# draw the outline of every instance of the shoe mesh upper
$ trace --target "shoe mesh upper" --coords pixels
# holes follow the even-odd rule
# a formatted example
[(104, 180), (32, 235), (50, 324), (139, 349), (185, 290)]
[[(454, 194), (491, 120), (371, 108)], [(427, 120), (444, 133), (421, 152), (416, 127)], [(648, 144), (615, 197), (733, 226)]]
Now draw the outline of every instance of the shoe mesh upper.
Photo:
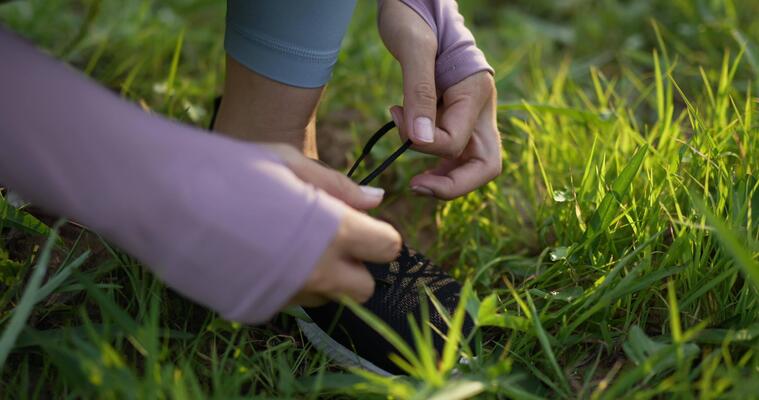
[[(367, 268), (376, 281), (375, 291), (372, 297), (362, 305), (381, 319), (397, 333), (414, 349), (414, 342), (412, 333), (408, 323), (407, 314), (411, 314), (418, 325), (422, 318), (422, 311), (420, 301), (420, 289), (426, 285), (451, 316), (457, 305), (461, 288), (458, 282), (428, 261), (424, 256), (409, 249), (404, 245), (399, 257), (394, 261), (387, 264), (366, 263)], [(330, 335), (333, 339), (384, 370), (396, 374), (404, 373), (387, 357), (393, 353), (398, 353), (393, 346), (352, 312), (338, 303), (331, 302), (319, 307), (305, 308), (306, 312), (318, 326)], [(428, 304), (429, 322), (443, 334), (447, 333), (447, 325), (430, 301), (426, 300)], [(444, 339), (433, 330), (433, 343), (438, 355), (442, 353)], [(466, 337), (474, 325), (467, 315), (462, 331)]]

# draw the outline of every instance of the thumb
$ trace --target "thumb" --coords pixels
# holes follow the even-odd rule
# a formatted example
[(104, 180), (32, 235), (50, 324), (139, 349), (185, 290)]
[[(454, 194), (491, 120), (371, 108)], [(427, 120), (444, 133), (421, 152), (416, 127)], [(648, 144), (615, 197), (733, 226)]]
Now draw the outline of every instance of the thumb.
[(367, 269), (363, 264), (356, 260), (346, 261), (341, 260), (335, 264), (333, 270), (335, 282), (335, 290), (324, 294), (325, 296), (339, 302), (341, 296), (346, 295), (356, 301), (362, 303), (368, 300), (374, 292), (375, 286), (375, 280)]
[(398, 125), (401, 135), (410, 139), (419, 147), (434, 142), (435, 136), (435, 123), (437, 99), (435, 80), (435, 66), (438, 44), (437, 35), (421, 16), (410, 7), (397, 0), (380, 2), (379, 22), (380, 34), (388, 49), (399, 62), (402, 69), (404, 102), (403, 125)]
[(417, 145), (422, 145), (433, 143), (435, 139), (437, 104), (437, 96), (435, 82), (435, 55), (426, 56), (421, 52), (405, 58), (401, 61), (403, 76), (403, 89), (404, 93), (403, 106), (403, 121), (402, 132)]
[(389, 262), (396, 258), (401, 248), (401, 236), (390, 224), (376, 219), (366, 214), (353, 210), (347, 210), (340, 228), (336, 237), (340, 247), (346, 251), (350, 257), (356, 260), (375, 262)]
[(298, 178), (319, 188), (350, 206), (360, 210), (365, 210), (373, 208), (380, 204), (384, 195), (384, 190), (380, 188), (369, 186), (360, 186), (344, 175), (313, 160), (301, 157), (295, 165), (290, 165), (291, 169)]

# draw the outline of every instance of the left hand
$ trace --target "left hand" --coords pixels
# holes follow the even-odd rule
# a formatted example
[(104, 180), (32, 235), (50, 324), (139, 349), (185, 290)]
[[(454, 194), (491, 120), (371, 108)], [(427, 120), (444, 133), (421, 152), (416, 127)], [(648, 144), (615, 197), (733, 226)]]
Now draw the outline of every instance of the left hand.
[(498, 176), (502, 169), (500, 136), (496, 121), (496, 91), (493, 77), (485, 71), (474, 74), (445, 90), (439, 103), (435, 82), (435, 66), (438, 42), (435, 34), (423, 19), (414, 11), (398, 0), (385, 0), (380, 10), (379, 27), (380, 34), (387, 48), (402, 66), (404, 92), (403, 107), (393, 106), (390, 111), (403, 137), (411, 139), (416, 150), (442, 157), (437, 166), (411, 179), (411, 187), (417, 194), (433, 196), (442, 199), (452, 199), (474, 190)]

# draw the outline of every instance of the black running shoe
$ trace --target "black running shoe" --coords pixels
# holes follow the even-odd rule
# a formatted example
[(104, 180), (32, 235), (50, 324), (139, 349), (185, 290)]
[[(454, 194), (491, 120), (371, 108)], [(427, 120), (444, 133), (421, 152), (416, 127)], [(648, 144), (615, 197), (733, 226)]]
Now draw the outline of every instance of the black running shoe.
[[(415, 344), (407, 316), (411, 314), (417, 323), (422, 323), (422, 300), (430, 301), (420, 295), (420, 288), (427, 287), (451, 316), (458, 304), (461, 285), (422, 255), (404, 245), (398, 259), (387, 264), (365, 263), (376, 282), (374, 294), (362, 306), (382, 320), (390, 327), (413, 349)], [(358, 367), (383, 375), (404, 374), (402, 370), (388, 358), (390, 354), (399, 353), (389, 342), (350, 310), (338, 303), (331, 302), (322, 306), (303, 309), (313, 322), (298, 320), (299, 327), (313, 345), (340, 365)], [(445, 341), (435, 330), (445, 335), (449, 326), (432, 305), (428, 304), (429, 321), (433, 326), (433, 344), (438, 355), (442, 354)], [(377, 141), (396, 125), (392, 121), (381, 128), (369, 141), (348, 174), (350, 177)], [(407, 141), (376, 169), (359, 183), (365, 186), (413, 144)], [(474, 327), (471, 320), (467, 315), (462, 330), (465, 338)]]

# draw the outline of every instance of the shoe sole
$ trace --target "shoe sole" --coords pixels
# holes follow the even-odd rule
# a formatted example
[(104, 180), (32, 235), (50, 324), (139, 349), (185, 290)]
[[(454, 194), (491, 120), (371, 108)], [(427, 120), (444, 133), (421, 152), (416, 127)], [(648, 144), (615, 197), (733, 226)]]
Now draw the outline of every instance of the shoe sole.
[(297, 323), (301, 331), (314, 347), (326, 355), (337, 364), (343, 367), (350, 368), (360, 368), (382, 376), (392, 376), (394, 375), (377, 366), (371, 362), (363, 358), (348, 348), (333, 339), (322, 329), (317, 324), (298, 319)]

